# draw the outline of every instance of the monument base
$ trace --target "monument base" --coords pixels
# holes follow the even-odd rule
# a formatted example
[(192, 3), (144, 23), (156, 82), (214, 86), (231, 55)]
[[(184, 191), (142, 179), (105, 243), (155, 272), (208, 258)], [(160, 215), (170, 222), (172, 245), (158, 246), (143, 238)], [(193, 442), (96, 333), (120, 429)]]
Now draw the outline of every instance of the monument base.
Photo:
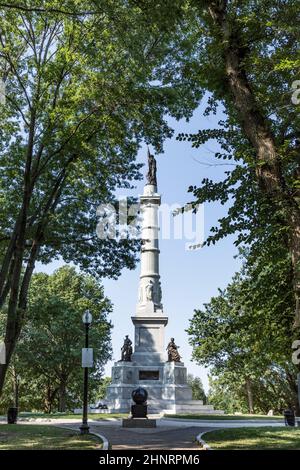
[(155, 428), (156, 426), (156, 420), (154, 419), (140, 418), (130, 418), (126, 419), (122, 419), (122, 427), (127, 428)]
[(198, 414), (214, 414), (223, 412), (214, 409), (212, 405), (203, 405), (203, 402), (199, 400), (192, 400), (192, 393), (191, 389), (187, 384), (187, 370), (182, 362), (162, 362), (151, 365), (143, 365), (134, 361), (130, 362), (121, 361), (115, 363), (112, 369), (112, 383), (107, 389), (107, 397), (106, 402), (110, 413), (128, 413), (131, 409), (132, 401), (131, 397), (132, 391), (138, 387), (142, 387), (146, 389), (148, 393), (148, 413), (153, 414)]

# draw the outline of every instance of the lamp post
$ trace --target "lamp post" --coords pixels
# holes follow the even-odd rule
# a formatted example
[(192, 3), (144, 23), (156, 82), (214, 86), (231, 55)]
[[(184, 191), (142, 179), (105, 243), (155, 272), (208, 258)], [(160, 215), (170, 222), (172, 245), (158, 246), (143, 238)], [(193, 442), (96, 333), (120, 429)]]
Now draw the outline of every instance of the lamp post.
[[(84, 388), (83, 407), (83, 411), (82, 424), (80, 427), (80, 434), (89, 434), (88, 417), (88, 366), (83, 364), (84, 370)], [(83, 315), (82, 320), (85, 327), (85, 349), (87, 350), (89, 346), (89, 328), (92, 321), (92, 316), (88, 309)]]

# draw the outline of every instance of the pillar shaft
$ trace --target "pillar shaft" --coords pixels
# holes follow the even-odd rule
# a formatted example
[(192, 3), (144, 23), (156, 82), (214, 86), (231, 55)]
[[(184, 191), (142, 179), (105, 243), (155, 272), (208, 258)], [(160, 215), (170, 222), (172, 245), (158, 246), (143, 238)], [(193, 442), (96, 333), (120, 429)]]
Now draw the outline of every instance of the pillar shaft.
[(159, 240), (158, 211), (160, 203), (160, 197), (156, 192), (156, 186), (147, 184), (144, 189), (144, 194), (140, 197), (142, 221), (142, 237), (141, 260), (141, 266), (139, 288), (139, 294), (137, 311), (137, 315), (142, 314), (145, 308), (156, 310), (162, 310), (161, 297), (161, 290), (159, 270)]
[(138, 300), (136, 315), (131, 318), (135, 327), (135, 337), (134, 360), (145, 364), (164, 360), (165, 353), (164, 348), (164, 329), (168, 321), (167, 317), (163, 315), (162, 296), (159, 271), (159, 235), (158, 212), (161, 200), (160, 196), (156, 191), (156, 185), (146, 184), (144, 188), (144, 193), (140, 198), (142, 221), (142, 234), (141, 265)]

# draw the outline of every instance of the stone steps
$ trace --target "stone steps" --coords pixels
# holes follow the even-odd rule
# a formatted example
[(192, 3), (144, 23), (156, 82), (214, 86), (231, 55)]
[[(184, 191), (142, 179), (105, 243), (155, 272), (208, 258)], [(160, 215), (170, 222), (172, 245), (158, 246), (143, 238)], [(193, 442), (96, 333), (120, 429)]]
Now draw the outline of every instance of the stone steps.
[(166, 400), (148, 400), (148, 412), (151, 413), (177, 414), (222, 414), (225, 412), (221, 410), (214, 410), (213, 405), (203, 405), (203, 401), (199, 400), (176, 401), (176, 403), (172, 402), (171, 399), (168, 403)]

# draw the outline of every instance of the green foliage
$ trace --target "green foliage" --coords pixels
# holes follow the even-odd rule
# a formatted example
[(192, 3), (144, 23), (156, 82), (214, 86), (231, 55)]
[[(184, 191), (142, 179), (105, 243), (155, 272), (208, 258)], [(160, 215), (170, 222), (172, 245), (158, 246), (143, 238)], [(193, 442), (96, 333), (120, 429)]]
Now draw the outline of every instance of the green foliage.
[[(299, 302), (299, 255), (300, 195), (298, 190), (300, 174), (299, 131), (299, 105), (292, 102), (292, 83), (299, 78), (299, 10), (297, 1), (266, 0), (259, 2), (243, 1), (237, 6), (235, 2), (206, 2), (190, 1), (190, 7), (196, 15), (198, 27), (191, 25), (195, 32), (196, 53), (190, 59), (190, 64), (193, 68), (195, 85), (208, 94), (208, 105), (203, 115), (216, 114), (217, 109), (224, 113), (216, 129), (202, 129), (193, 134), (182, 133), (177, 136), (179, 141), (190, 141), (193, 147), (201, 149), (209, 140), (214, 140), (219, 148), (212, 163), (218, 165), (218, 159), (229, 166), (223, 181), (204, 178), (200, 185), (190, 186), (189, 191), (194, 197), (191, 203), (194, 208), (200, 203), (217, 201), (228, 206), (228, 213), (218, 221), (217, 225), (212, 227), (206, 243), (213, 243), (230, 234), (236, 235), (235, 244), (241, 246), (251, 246), (253, 256), (257, 256), (262, 245), (272, 243), (273, 235), (280, 233), (281, 241), (279, 245), (287, 247), (291, 256), (293, 270), (289, 283), (293, 286), (296, 300), (295, 326), (300, 325), (300, 313), (297, 306)], [(269, 263), (277, 264), (278, 260), (276, 250), (270, 251)]]
[[(219, 408), (231, 413), (235, 411), (246, 412), (249, 408), (249, 389), (252, 397), (254, 410), (266, 413), (271, 408), (279, 412), (289, 404), (297, 405), (297, 390), (295, 385), (297, 370), (290, 360), (290, 344), (292, 335), (291, 320), (293, 313), (293, 295), (290, 279), (291, 273), (288, 253), (278, 243), (273, 246), (261, 246), (261, 252), (259, 257), (254, 258), (248, 254), (241, 273), (236, 274), (232, 281), (224, 291), (220, 291), (219, 296), (213, 297), (203, 310), (196, 310), (190, 324), (188, 332), (193, 349), (193, 357), (200, 364), (212, 367), (211, 389), (209, 395), (209, 401)], [(278, 260), (276, 266), (269, 261), (270, 250), (277, 248)]]
[[(91, 277), (78, 274), (73, 267), (64, 266), (51, 275), (40, 273), (33, 276), (30, 292), (28, 318), (15, 354), (11, 368), (16, 370), (20, 380), (19, 394), (20, 410), (43, 409), (49, 412), (59, 404), (60, 411), (78, 406), (82, 401), (83, 371), (81, 364), (81, 349), (84, 345), (84, 328), (82, 322), (82, 315), (87, 308), (93, 314), (93, 322), (90, 328), (89, 337), (90, 347), (94, 348), (94, 367), (90, 372), (90, 399), (93, 400), (98, 391), (99, 382), (102, 377), (104, 365), (111, 356), (110, 332), (111, 325), (106, 316), (111, 310), (111, 302), (104, 296), (103, 287)], [(9, 378), (6, 389), (8, 393), (5, 406), (9, 405), (8, 398), (12, 399), (12, 379)]]
[(204, 405), (205, 404), (206, 404), (207, 399), (203, 386), (201, 379), (198, 377), (193, 376), (192, 374), (188, 374), (187, 381), (188, 385), (191, 387), (192, 391), (192, 399), (195, 400), (202, 400)]
[(243, 413), (248, 413), (248, 408), (244, 391), (239, 382), (237, 387), (234, 380), (226, 381), (223, 377), (219, 375), (218, 377), (209, 376), (209, 385), (208, 402), (216, 408), (214, 409), (224, 410), (225, 413), (232, 414), (236, 412)]
[(99, 400), (103, 399), (106, 397), (107, 387), (111, 384), (112, 380), (111, 377), (104, 377), (100, 382), (100, 383), (98, 386), (96, 397)]
[[(149, 85), (149, 81), (154, 80), (153, 71), (159, 60), (156, 56), (146, 62), (142, 52), (146, 53), (154, 38), (146, 34), (136, 9), (127, 10), (123, 2), (104, 2), (98, 15), (77, 18), (56, 14), (50, 15), (31, 12), (21, 14), (19, 10), (6, 10), (1, 19), (1, 75), (5, 77), (6, 89), (6, 105), (1, 107), (1, 165), (4, 171), (1, 182), (1, 249), (5, 249), (22, 203), (23, 176), (31, 129), (34, 135), (32, 162), (32, 178), (33, 190), (28, 216), (27, 238), (29, 247), (48, 200), (62, 171), (67, 170), (55, 212), (49, 216), (39, 257), (42, 261), (47, 262), (60, 255), (66, 262), (73, 261), (92, 274), (117, 276), (123, 266), (134, 267), (134, 244), (127, 241), (99, 240), (96, 235), (96, 207), (103, 201), (113, 201), (113, 191), (116, 186), (129, 187), (132, 180), (139, 178), (139, 167), (133, 162), (142, 137), (159, 149), (163, 138), (171, 133), (163, 119), (169, 99), (158, 89)], [(64, 2), (66, 10), (77, 7), (77, 2)], [(57, 2), (43, 2), (46, 12)], [(86, 8), (92, 7), (94, 2), (84, 2)], [(36, 2), (27, 2), (27, 6), (36, 6)]]
[(266, 1), (260, 2), (241, 2), (238, 9), (234, 2), (218, 2), (219, 11), (215, 2), (191, 2), (200, 23), (202, 39), (199, 43), (197, 60), (192, 60), (198, 73), (198, 83), (203, 91), (209, 92), (208, 105), (204, 114), (216, 113), (218, 107), (224, 114), (217, 129), (202, 129), (194, 134), (179, 134), (178, 141), (189, 140), (195, 149), (212, 139), (220, 146), (213, 163), (229, 164), (223, 181), (204, 178), (200, 186), (196, 185), (189, 188), (194, 197), (193, 206), (205, 202), (219, 202), (228, 206), (228, 212), (212, 229), (205, 243), (213, 243), (230, 234), (235, 234), (235, 244), (239, 246), (246, 261), (242, 270), (229, 285), (200, 310), (196, 310), (189, 329), (195, 359), (201, 364), (212, 366), (210, 401), (228, 411), (245, 411), (252, 409), (265, 412), (269, 409), (281, 410), (291, 402), (297, 407), (297, 391), (295, 385), (297, 369), (291, 363), (291, 344), (294, 333), (292, 327), (295, 298), (299, 297), (298, 287), (299, 207), (299, 195), (296, 190), (299, 177), (299, 145), (298, 141), (299, 111), (291, 100), (292, 93), (291, 86), (299, 71), (298, 62), (299, 58), (297, 17), (298, 13), (296, 2)]
[(140, 179), (140, 167), (134, 159), (142, 142), (152, 145), (157, 152), (161, 152), (164, 139), (172, 135), (172, 130), (167, 123), (165, 115), (169, 114), (178, 119), (183, 116), (189, 117), (200, 99), (199, 89), (192, 87), (189, 79), (181, 80), (178, 73), (175, 84), (165, 69), (165, 60), (170, 60), (177, 49), (182, 52), (191, 50), (190, 42), (185, 44), (186, 32), (175, 27), (177, 16), (184, 14), (180, 2), (167, 2), (158, 10), (153, 3), (153, 21), (149, 22), (147, 8), (124, 0), (106, 0), (101, 2), (69, 0), (44, 0), (38, 4), (33, 0), (17, 4), (3, 4), (0, 20), (0, 77), (5, 82), (6, 102), (0, 105), (0, 163), (2, 170), (0, 185), (0, 260), (0, 308), (8, 301), (5, 341), (7, 349), (7, 365), (0, 365), (0, 394), (4, 383), (7, 368), (26, 316), (28, 289), (36, 261), (47, 263), (60, 257), (67, 263), (72, 262), (83, 271), (96, 277), (118, 278), (123, 267), (134, 268), (139, 244), (128, 237), (99, 239), (96, 234), (98, 204), (116, 203), (115, 188), (131, 188), (135, 180)]

